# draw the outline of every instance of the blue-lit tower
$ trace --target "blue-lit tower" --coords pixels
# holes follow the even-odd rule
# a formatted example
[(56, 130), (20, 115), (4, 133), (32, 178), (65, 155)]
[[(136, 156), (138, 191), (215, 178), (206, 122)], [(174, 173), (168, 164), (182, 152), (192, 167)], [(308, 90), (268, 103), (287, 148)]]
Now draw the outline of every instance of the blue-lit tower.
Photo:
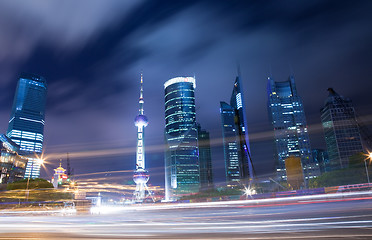
[(248, 132), (245, 108), (244, 99), (242, 88), (240, 73), (235, 80), (231, 97), (230, 104), (224, 102), (220, 102), (220, 109), (222, 125), (222, 129), (224, 152), (226, 176), (226, 180), (228, 185), (241, 183), (245, 183), (254, 177), (254, 171), (249, 143)]
[(137, 128), (137, 136), (136, 159), (136, 169), (134, 173), (133, 179), (136, 184), (136, 189), (134, 193), (134, 202), (143, 202), (146, 197), (146, 191), (151, 195), (150, 191), (148, 190), (147, 183), (149, 179), (149, 174), (145, 167), (145, 154), (144, 131), (145, 128), (148, 124), (148, 119), (144, 114), (143, 103), (144, 105), (143, 90), (143, 76), (141, 72), (141, 77), (140, 81), (141, 85), (140, 89), (139, 106), (139, 115), (136, 116), (135, 121), (135, 125)]
[(183, 195), (198, 192), (200, 187), (199, 166), (198, 137), (195, 108), (195, 78), (191, 77), (177, 77), (166, 81), (164, 85), (165, 93), (165, 182), (165, 200), (173, 200), (177, 199)]
[(286, 181), (287, 177), (285, 165), (285, 160), (291, 156), (300, 157), (303, 170), (303, 174), (306, 182), (310, 179), (320, 175), (319, 165), (314, 161), (312, 157), (308, 132), (304, 109), (301, 97), (298, 96), (294, 77), (290, 76), (288, 80), (283, 82), (275, 82), (272, 78), (268, 78), (268, 88), (267, 92), (268, 96), (268, 109), (269, 117), (274, 129), (274, 138), (277, 152), (276, 156), (277, 160), (276, 169), (277, 176), (279, 180)]
[(46, 81), (43, 77), (31, 74), (22, 73), (19, 78), (9, 122), (7, 133), (7, 136), (14, 142), (20, 146), (20, 150), (19, 154), (28, 157), (28, 161), (25, 172), (25, 178), (31, 177), (32, 178), (37, 178), (40, 174), (40, 156), (42, 152), (43, 144), (43, 136), (45, 120), (45, 110), (47, 91)]

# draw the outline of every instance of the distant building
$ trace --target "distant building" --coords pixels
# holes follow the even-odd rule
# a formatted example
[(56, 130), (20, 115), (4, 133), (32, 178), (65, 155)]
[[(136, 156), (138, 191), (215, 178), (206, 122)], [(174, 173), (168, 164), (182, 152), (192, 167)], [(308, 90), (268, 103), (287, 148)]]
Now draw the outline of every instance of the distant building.
[(210, 141), (209, 132), (201, 128), (200, 124), (197, 125), (198, 131), (198, 140), (199, 158), (200, 180), (200, 186), (202, 190), (214, 188), (213, 187), (213, 182), (212, 165), (211, 154)]
[(291, 189), (296, 190), (305, 187), (305, 185), (303, 173), (303, 168), (300, 157), (296, 157), (292, 155), (285, 159), (285, 165), (287, 178), (287, 182), (291, 188)]
[(329, 93), (324, 106), (321, 110), (321, 119), (331, 167), (331, 170), (348, 167), (349, 165), (349, 157), (355, 154), (363, 151), (359, 129), (357, 123), (354, 109), (351, 100), (339, 95), (332, 88), (328, 89)]
[(68, 177), (66, 173), (66, 170), (61, 166), (61, 162), (59, 166), (59, 167), (53, 170), (55, 172), (52, 179), (52, 183), (54, 187), (54, 188), (58, 188), (61, 185), (68, 182)]
[(328, 153), (326, 150), (322, 149), (312, 149), (312, 156), (315, 162), (317, 162), (319, 165), (320, 172), (323, 173), (331, 171), (330, 166), (329, 160)]
[(1, 148), (0, 167), (0, 183), (8, 183), (16, 181), (23, 179), (25, 172), (27, 162), (27, 158), (23, 157), (18, 154), (19, 150), (19, 146), (6, 136), (2, 134), (0, 137)]
[(198, 133), (196, 124), (195, 101), (194, 91), (196, 86), (194, 77), (177, 77), (166, 81), (164, 85), (165, 93), (165, 143), (166, 147), (165, 154), (165, 200), (173, 200), (178, 198), (185, 194), (195, 193), (199, 191), (200, 184), (199, 173), (198, 140)]
[(43, 143), (43, 139), (46, 97), (47, 91), (46, 80), (42, 77), (31, 74), (22, 74), (19, 79), (15, 95), (7, 132), (7, 136), (18, 145), (20, 146), (20, 155), (28, 156), (29, 161), (28, 161), (24, 178), (30, 177), (37, 178), (40, 174), (40, 163), (36, 157), (42, 153)]
[(248, 180), (253, 178), (254, 172), (251, 156), (248, 134), (246, 115), (246, 111), (244, 103), (244, 98), (241, 83), (240, 76), (238, 76), (234, 83), (232, 95), (229, 104), (225, 102), (220, 102), (220, 109), (222, 125), (223, 145), (224, 151), (225, 167), (227, 185), (247, 182)]
[(301, 97), (297, 93), (294, 77), (291, 76), (287, 81), (281, 82), (276, 82), (271, 78), (268, 79), (268, 88), (267, 92), (268, 96), (268, 107), (269, 117), (274, 129), (274, 137), (275, 141), (277, 162), (276, 166), (277, 176), (280, 180), (287, 180), (287, 177), (285, 169), (285, 159), (291, 156), (300, 157), (303, 169), (304, 178), (307, 180), (319, 176), (320, 172), (318, 164), (314, 162), (312, 157), (308, 132), (304, 109)]

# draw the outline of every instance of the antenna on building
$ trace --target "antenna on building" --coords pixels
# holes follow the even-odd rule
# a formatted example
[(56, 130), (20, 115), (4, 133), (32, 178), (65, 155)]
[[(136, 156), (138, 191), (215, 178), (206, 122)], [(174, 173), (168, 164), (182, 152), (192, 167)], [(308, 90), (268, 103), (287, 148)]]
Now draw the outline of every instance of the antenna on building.
[(237, 63), (237, 71), (238, 77), (241, 77), (241, 70), (239, 60)]
[(70, 176), (71, 174), (71, 169), (70, 164), (69, 153), (67, 153), (67, 176)]
[(272, 73), (272, 66), (270, 62), (269, 67), (269, 78), (273, 79), (271, 78), (273, 78)]
[(288, 63), (290, 72), (290, 74), (293, 78), (294, 76), (294, 71), (291, 63)]

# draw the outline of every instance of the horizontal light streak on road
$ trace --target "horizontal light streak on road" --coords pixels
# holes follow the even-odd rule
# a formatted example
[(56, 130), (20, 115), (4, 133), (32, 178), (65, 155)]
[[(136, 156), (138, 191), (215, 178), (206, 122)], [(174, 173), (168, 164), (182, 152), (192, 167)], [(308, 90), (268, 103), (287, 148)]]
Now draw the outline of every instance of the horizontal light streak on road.
[(246, 204), (247, 205), (254, 204), (254, 205), (262, 203), (289, 202), (291, 201), (308, 200), (326, 199), (333, 200), (337, 200), (333, 198), (340, 198), (354, 196), (372, 196), (372, 191), (365, 191), (361, 192), (339, 193), (327, 194), (311, 195), (291, 197), (274, 198), (264, 199), (255, 199), (241, 200), (227, 201), (213, 202), (191, 203), (170, 203), (150, 205), (144, 205), (138, 206), (134, 205), (126, 207), (125, 209), (147, 210), (160, 209), (166, 209), (187, 208), (196, 208), (219, 207), (231, 207), (231, 205), (242, 205)]
[[(91, 235), (98, 231), (104, 236), (106, 234), (111, 235), (115, 232), (118, 234), (123, 234), (136, 232), (139, 229), (146, 233), (156, 232), (173, 233), (202, 233), (206, 230), (213, 230), (208, 232), (216, 233), (219, 232), (227, 232), (232, 230), (236, 230), (235, 232), (253, 233), (264, 232), (280, 232), (285, 231), (289, 228), (296, 229), (297, 231), (316, 230), (323, 229), (327, 230), (331, 229), (360, 228), (367, 228), (372, 227), (372, 220), (366, 220), (344, 221), (310, 223), (306, 222), (312, 219), (297, 219), (289, 220), (284, 223), (280, 220), (265, 221), (256, 223), (251, 221), (235, 222), (196, 223), (182, 222), (154, 222), (132, 223), (121, 222), (117, 223), (107, 221), (111, 219), (100, 220), (103, 222), (91, 222), (95, 219), (86, 219), (86, 223), (71, 223), (67, 221), (49, 222), (33, 222), (23, 223), (18, 221), (16, 225), (12, 226), (11, 231), (2, 231), (5, 232), (11, 232), (15, 230), (18, 232), (36, 232), (54, 230), (65, 230), (67, 229), (71, 232), (76, 232), (81, 234), (85, 233)], [(0, 224), (0, 227), (5, 227), (4, 229), (9, 229), (8, 224)], [(324, 218), (323, 220), (328, 220), (328, 218)], [(297, 223), (303, 221), (306, 223)]]

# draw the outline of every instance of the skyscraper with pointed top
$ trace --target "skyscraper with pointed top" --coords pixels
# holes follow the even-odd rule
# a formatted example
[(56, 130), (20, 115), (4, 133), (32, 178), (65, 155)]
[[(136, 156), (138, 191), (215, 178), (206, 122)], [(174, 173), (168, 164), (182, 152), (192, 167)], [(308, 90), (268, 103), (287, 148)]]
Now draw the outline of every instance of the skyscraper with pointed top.
[(231, 97), (230, 104), (224, 102), (220, 102), (220, 109), (222, 125), (222, 129), (224, 152), (226, 176), (226, 181), (228, 185), (242, 183), (246, 182), (254, 177), (254, 170), (251, 158), (251, 154), (248, 135), (248, 132), (245, 108), (244, 99), (240, 74), (240, 70), (238, 68), (238, 75), (235, 80)]
[(134, 194), (134, 202), (143, 202), (146, 197), (146, 190), (151, 197), (151, 194), (147, 187), (147, 183), (149, 179), (149, 174), (145, 167), (145, 153), (144, 130), (148, 123), (148, 118), (144, 115), (144, 111), (143, 104), (144, 106), (143, 89), (143, 74), (141, 73), (140, 83), (141, 87), (140, 86), (139, 109), (139, 115), (136, 116), (135, 121), (135, 125), (137, 128), (137, 135), (136, 158), (136, 169), (134, 173), (133, 179), (136, 184), (136, 188)]

